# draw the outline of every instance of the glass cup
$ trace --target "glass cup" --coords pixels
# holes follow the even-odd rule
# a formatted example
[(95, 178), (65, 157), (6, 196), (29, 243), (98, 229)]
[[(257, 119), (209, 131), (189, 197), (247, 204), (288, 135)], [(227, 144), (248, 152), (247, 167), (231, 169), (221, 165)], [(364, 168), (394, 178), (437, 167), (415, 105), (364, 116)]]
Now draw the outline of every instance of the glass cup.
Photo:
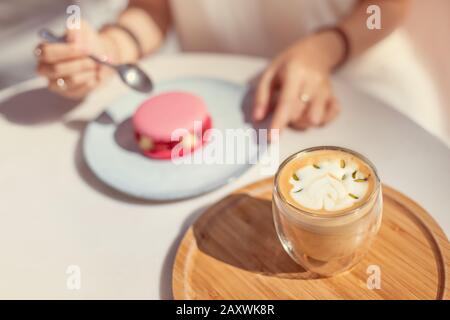
[[(359, 262), (368, 250), (374, 237), (377, 233), (381, 224), (382, 214), (382, 197), (381, 184), (375, 167), (368, 159), (356, 152), (345, 148), (325, 146), (305, 149), (289, 157), (281, 164), (275, 177), (272, 206), (275, 225), (278, 236), (284, 248), (294, 261), (310, 272), (324, 276), (332, 276), (350, 269)], [(334, 214), (329, 212), (325, 215), (301, 210), (287, 201), (279, 189), (279, 183), (280, 173), (286, 164), (305, 156), (309, 153), (318, 150), (341, 151), (357, 157), (372, 169), (374, 176), (374, 187), (369, 196), (355, 208)]]

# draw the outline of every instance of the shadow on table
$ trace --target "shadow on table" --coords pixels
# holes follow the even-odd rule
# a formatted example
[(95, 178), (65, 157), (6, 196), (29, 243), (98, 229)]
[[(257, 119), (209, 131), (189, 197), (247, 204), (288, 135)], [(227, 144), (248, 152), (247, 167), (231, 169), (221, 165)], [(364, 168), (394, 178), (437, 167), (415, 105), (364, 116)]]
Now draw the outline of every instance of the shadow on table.
[(172, 282), (172, 275), (177, 251), (188, 229), (192, 227), (197, 248), (207, 255), (215, 259), (237, 268), (256, 273), (281, 278), (309, 279), (318, 277), (306, 271), (294, 262), (283, 249), (276, 233), (272, 216), (271, 201), (252, 197), (245, 194), (234, 194), (225, 198), (208, 209), (203, 207), (193, 212), (184, 222), (176, 239), (172, 244), (165, 258), (160, 277), (160, 299), (173, 299)]
[(77, 173), (88, 186), (105, 196), (116, 200), (134, 204), (148, 205), (150, 204), (171, 203), (168, 201), (164, 202), (160, 201), (154, 201), (139, 199), (120, 192), (110, 187), (97, 178), (95, 174), (91, 171), (86, 162), (83, 155), (83, 146), (84, 132), (88, 122), (84, 120), (75, 120), (65, 123), (66, 127), (79, 132), (79, 138), (75, 148), (74, 157), (74, 162)]
[(162, 270), (160, 276), (160, 299), (166, 300), (173, 299), (172, 282), (172, 276), (173, 268), (177, 251), (180, 244), (185, 234), (192, 224), (197, 220), (199, 216), (205, 212), (207, 205), (196, 210), (185, 219), (176, 238), (171, 245), (165, 257)]
[[(249, 89), (244, 97), (241, 105), (241, 109), (244, 115), (245, 123), (251, 123), (254, 129), (258, 130), (263, 129), (269, 130), (273, 117), (273, 110), (277, 102), (279, 92), (276, 89), (274, 94), (272, 94), (269, 100), (269, 111), (266, 117), (261, 121), (254, 121), (252, 116), (255, 96), (257, 86), (261, 76), (260, 72), (254, 76), (247, 82)], [(305, 127), (306, 128), (296, 128), (296, 130), (301, 131), (305, 131), (309, 128)]]
[(245, 95), (241, 103), (241, 110), (244, 116), (244, 121), (247, 123), (251, 124), (253, 128), (257, 130), (264, 129), (268, 129), (270, 125), (271, 119), (272, 119), (271, 114), (262, 121), (256, 122), (253, 119), (252, 114), (253, 110), (255, 89), (254, 85), (251, 85)]
[(94, 120), (97, 123), (104, 125), (115, 125), (114, 138), (117, 145), (126, 151), (140, 154), (139, 148), (135, 138), (135, 133), (132, 122), (132, 116), (126, 119), (120, 123), (116, 124), (108, 112), (104, 111)]
[(141, 153), (135, 138), (135, 135), (131, 117), (125, 120), (119, 124), (118, 124), (114, 133), (114, 139), (117, 145), (123, 149), (127, 151), (136, 153), (140, 154)]
[(23, 125), (35, 125), (49, 123), (60, 120), (67, 113), (80, 103), (78, 101), (70, 100), (62, 97), (44, 88), (39, 88), (19, 93), (1, 102), (0, 103), (0, 114), (4, 116), (8, 121)]
[(278, 238), (273, 221), (271, 201), (250, 196), (246, 194), (232, 194), (222, 200), (211, 208), (194, 223), (193, 230), (197, 247), (205, 254), (237, 268), (256, 273), (283, 278), (304, 279), (313, 276), (293, 261), (284, 250)]

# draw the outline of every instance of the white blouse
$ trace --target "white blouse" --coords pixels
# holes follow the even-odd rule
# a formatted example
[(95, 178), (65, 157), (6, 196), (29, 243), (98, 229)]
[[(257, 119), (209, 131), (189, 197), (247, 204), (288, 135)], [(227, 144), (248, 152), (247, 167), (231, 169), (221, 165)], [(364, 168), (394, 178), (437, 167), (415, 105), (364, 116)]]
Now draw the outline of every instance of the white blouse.
[(228, 0), (171, 0), (171, 6), (177, 33), (182, 49), (188, 51), (207, 51), (233, 53), (271, 57), (290, 44), (320, 27), (334, 24), (349, 12), (356, 2), (356, 0)]
[[(170, 0), (175, 29), (181, 49), (185, 51), (202, 51), (254, 55), (266, 57), (272, 57), (297, 40), (321, 27), (332, 25), (350, 13), (358, 1), (354, 0)], [(430, 75), (422, 65), (406, 33), (399, 29), (359, 57), (351, 61), (340, 71), (340, 75), (356, 87), (391, 105), (408, 116), (434, 134), (446, 140), (445, 118), (442, 104)], [(383, 18), (381, 13), (381, 24)]]

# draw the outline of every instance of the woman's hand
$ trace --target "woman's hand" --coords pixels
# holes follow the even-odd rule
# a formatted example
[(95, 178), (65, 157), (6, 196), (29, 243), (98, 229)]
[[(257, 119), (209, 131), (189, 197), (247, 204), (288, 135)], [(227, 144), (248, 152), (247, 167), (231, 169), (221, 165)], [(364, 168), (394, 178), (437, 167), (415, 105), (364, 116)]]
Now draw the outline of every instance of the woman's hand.
[(333, 120), (341, 109), (333, 94), (330, 79), (330, 74), (333, 68), (341, 59), (342, 49), (339, 37), (329, 31), (325, 31), (307, 38), (295, 44), (277, 56), (267, 68), (260, 79), (255, 96), (255, 104), (253, 110), (253, 120), (260, 121), (265, 118), (272, 108), (274, 113), (270, 129), (282, 129), (288, 125), (298, 129), (305, 129), (312, 126), (321, 126)]
[(96, 63), (87, 56), (91, 54), (103, 59), (109, 58), (108, 51), (111, 45), (106, 38), (100, 36), (98, 32), (85, 22), (83, 22), (80, 29), (68, 30), (65, 35), (66, 39), (66, 43), (42, 43), (37, 47), (35, 52), (38, 60), (37, 72), (48, 79), (48, 85), (49, 89), (69, 98), (76, 99), (80, 99), (84, 97), (101, 83), (111, 72), (107, 68)]

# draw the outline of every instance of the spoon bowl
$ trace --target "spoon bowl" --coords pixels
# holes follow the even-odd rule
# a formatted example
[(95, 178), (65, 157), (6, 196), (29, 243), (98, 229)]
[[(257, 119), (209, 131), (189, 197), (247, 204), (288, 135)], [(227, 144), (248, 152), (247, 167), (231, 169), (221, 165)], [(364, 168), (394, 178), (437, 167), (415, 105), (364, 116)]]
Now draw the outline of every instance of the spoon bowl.
[(145, 93), (151, 92), (153, 88), (153, 84), (151, 80), (143, 70), (134, 64), (120, 64), (115, 67), (122, 81), (135, 90)]

